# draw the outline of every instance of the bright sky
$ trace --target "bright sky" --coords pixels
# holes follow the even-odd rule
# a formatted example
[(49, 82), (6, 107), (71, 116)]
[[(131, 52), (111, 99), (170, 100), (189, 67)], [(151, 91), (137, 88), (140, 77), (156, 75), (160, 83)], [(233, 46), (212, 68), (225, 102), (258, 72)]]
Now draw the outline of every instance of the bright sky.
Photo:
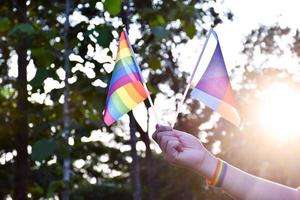
[[(245, 57), (239, 53), (243, 50), (243, 42), (245, 38), (253, 29), (257, 29), (261, 25), (269, 26), (278, 24), (282, 27), (298, 28), (298, 20), (300, 17), (300, 13), (298, 9), (300, 6), (300, 2), (289, 0), (284, 1), (272, 0), (224, 0), (222, 7), (215, 10), (223, 10), (230, 9), (234, 15), (234, 21), (225, 20), (223, 24), (218, 25), (215, 29), (219, 37), (225, 61), (227, 65), (228, 71), (238, 65), (241, 65), (245, 63)], [(179, 62), (182, 71), (192, 72), (194, 66), (203, 46), (205, 39), (203, 38), (200, 40), (195, 38), (195, 39), (190, 40), (187, 44), (175, 50), (178, 54)], [(293, 65), (298, 71), (299, 74), (298, 63), (289, 58), (289, 54), (279, 58), (277, 56), (273, 62), (284, 67)], [(174, 101), (174, 99), (168, 101), (163, 98), (157, 103), (159, 108), (165, 107), (171, 104), (169, 101)], [(173, 113), (164, 117), (164, 122), (172, 120)], [(207, 66), (200, 63), (199, 68)], [(262, 55), (263, 58), (256, 57), (257, 60), (264, 59)]]
[[(239, 54), (243, 47), (243, 41), (250, 31), (259, 27), (259, 25), (266, 25), (268, 26), (278, 24), (284, 27), (290, 27), (294, 28), (299, 27), (298, 19), (300, 18), (300, 11), (299, 13), (300, 2), (293, 0), (284, 0), (286, 1), (272, 0), (223, 0), (223, 9), (229, 8), (234, 15), (234, 21), (226, 21), (222, 24), (218, 25), (215, 29), (218, 34), (225, 59), (228, 69), (232, 68), (239, 64), (243, 63), (243, 57)], [(192, 39), (186, 46), (186, 50), (181, 51), (182, 55), (180, 56), (181, 66), (184, 66), (185, 71), (192, 71), (189, 67), (193, 68), (200, 51), (205, 40), (198, 41), (198, 39)]]

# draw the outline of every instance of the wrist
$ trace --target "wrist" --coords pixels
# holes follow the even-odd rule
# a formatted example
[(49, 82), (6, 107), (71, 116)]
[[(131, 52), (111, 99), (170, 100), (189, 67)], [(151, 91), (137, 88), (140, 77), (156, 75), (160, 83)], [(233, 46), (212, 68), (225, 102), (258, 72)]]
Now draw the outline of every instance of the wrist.
[(214, 173), (217, 166), (218, 160), (215, 156), (208, 152), (207, 152), (203, 160), (200, 165), (198, 165), (197, 169), (196, 169), (198, 173), (205, 177), (205, 178), (210, 179), (214, 176)]

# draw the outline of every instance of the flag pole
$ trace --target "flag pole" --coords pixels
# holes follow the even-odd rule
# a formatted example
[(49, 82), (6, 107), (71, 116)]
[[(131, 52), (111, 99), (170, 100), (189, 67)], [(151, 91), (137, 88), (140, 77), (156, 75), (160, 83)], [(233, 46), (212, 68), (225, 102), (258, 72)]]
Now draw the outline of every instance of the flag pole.
[(208, 33), (206, 37), (206, 39), (204, 45), (200, 54), (198, 58), (193, 71), (191, 75), (190, 79), (181, 99), (180, 103), (178, 105), (174, 120), (173, 121), (171, 125), (172, 129), (173, 128), (176, 122), (178, 116), (181, 111), (182, 107), (183, 104), (186, 98), (188, 91), (191, 86), (192, 82), (193, 79), (199, 64), (202, 58), (204, 51), (205, 50), (209, 39), (211, 34), (213, 33), (213, 29), (211, 28)]
[(130, 50), (132, 55), (133, 55), (133, 59), (139, 71), (139, 73), (142, 79), (143, 86), (147, 94), (147, 99), (148, 97), (149, 102), (154, 114), (155, 119), (157, 124), (160, 124), (160, 121), (157, 114), (156, 110), (154, 106), (154, 104), (150, 96), (150, 93), (145, 82), (140, 69), (138, 64), (136, 60), (134, 52), (129, 39), (126, 28), (124, 27), (123, 26), (123, 30), (125, 34), (126, 38), (129, 43)]

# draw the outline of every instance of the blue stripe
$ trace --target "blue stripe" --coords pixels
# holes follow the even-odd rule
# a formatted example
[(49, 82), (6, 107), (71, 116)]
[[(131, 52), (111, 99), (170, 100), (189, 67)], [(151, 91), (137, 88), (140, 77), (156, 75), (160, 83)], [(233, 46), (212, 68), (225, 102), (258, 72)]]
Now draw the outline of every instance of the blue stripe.
[(191, 93), (191, 97), (192, 96), (202, 102), (207, 106), (214, 110), (217, 110), (218, 107), (221, 101), (222, 100), (218, 99), (217, 98), (210, 95), (196, 88), (194, 88)]
[(128, 65), (123, 67), (121, 67), (114, 71), (114, 72), (111, 79), (110, 84), (111, 85), (112, 85), (118, 80), (122, 77), (132, 73), (137, 73), (138, 71), (134, 65), (133, 63), (132, 65)]
[(108, 107), (108, 111), (113, 119), (115, 119), (116, 122), (122, 115), (122, 113), (120, 113), (116, 106), (115, 104), (114, 106), (114, 104), (111, 98), (110, 97), (108, 104), (107, 109)]

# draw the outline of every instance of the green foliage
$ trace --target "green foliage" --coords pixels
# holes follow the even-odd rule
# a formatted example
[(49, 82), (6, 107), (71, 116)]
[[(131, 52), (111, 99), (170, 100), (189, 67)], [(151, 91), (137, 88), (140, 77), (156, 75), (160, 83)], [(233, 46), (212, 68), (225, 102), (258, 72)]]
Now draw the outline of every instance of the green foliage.
[(48, 158), (53, 154), (56, 147), (56, 142), (52, 138), (50, 139), (42, 139), (35, 142), (32, 147), (32, 159), (40, 162), (47, 159)]
[(101, 184), (97, 185), (85, 184), (79, 187), (72, 195), (71, 193), (71, 198), (75, 200), (81, 200), (88, 199), (92, 200), (103, 199), (110, 200), (121, 199), (128, 200), (132, 199), (132, 196), (130, 191), (129, 188), (117, 186), (114, 184)]
[(158, 58), (150, 56), (148, 59), (148, 63), (150, 68), (153, 69), (160, 69), (161, 65), (160, 67), (160, 60)]
[(48, 188), (46, 197), (49, 198), (54, 197), (55, 193), (59, 191), (63, 188), (63, 181), (61, 180), (59, 181), (52, 181), (49, 186)]
[(20, 23), (15, 26), (10, 30), (9, 35), (17, 38), (20, 37), (25, 37), (32, 36), (35, 32), (34, 28), (30, 24), (26, 23)]
[[(71, 138), (75, 143), (71, 146), (62, 138), (61, 134), (64, 130), (63, 121), (63, 107), (62, 102), (64, 90), (63, 82), (57, 73), (64, 70), (64, 10), (63, 1), (31, 1), (28, 7), (28, 23), (19, 23), (13, 10), (14, 6), (11, 1), (3, 1), (0, 8), (2, 17), (0, 19), (0, 46), (1, 50), (0, 65), (0, 154), (13, 152), (16, 148), (15, 143), (16, 120), (18, 116), (16, 109), (17, 98), (15, 78), (9, 76), (8, 61), (15, 52), (16, 39), (25, 38), (30, 45), (27, 62), (32, 59), (36, 72), (29, 83), (28, 106), (29, 144), (32, 148), (29, 174), (30, 178), (29, 189), (32, 195), (32, 199), (40, 199), (60, 196), (63, 189), (63, 160), (67, 153), (67, 147), (71, 147), (72, 175), (70, 184), (72, 199), (132, 199), (132, 182), (130, 178), (131, 162), (129, 162), (130, 152), (126, 147), (122, 152), (119, 148), (128, 145), (126, 130), (124, 123), (113, 127), (104, 126), (101, 113), (106, 99), (107, 88), (103, 88), (103, 82), (108, 83), (111, 75), (104, 66), (109, 65), (111, 61), (99, 59), (97, 50), (101, 49), (101, 53), (107, 51), (107, 55), (112, 60), (113, 49), (110, 49), (111, 44), (115, 44), (113, 31), (120, 33), (122, 28), (115, 22), (126, 19), (129, 25), (136, 25), (141, 37), (132, 45), (142, 69), (149, 66), (148, 86), (152, 93), (152, 98), (162, 91), (160, 85), (167, 84), (176, 95), (186, 84), (186, 75), (178, 70), (178, 64), (172, 53), (174, 47), (185, 42), (190, 38), (205, 32), (195, 27), (196, 20), (201, 20), (203, 16), (208, 16), (213, 24), (220, 17), (194, 4), (205, 4), (209, 1), (162, 1), (156, 2), (135, 0), (130, 2), (128, 16), (124, 17), (122, 0), (104, 0), (104, 9), (95, 6), (103, 2), (85, 0), (73, 2), (71, 14), (82, 15), (84, 20), (78, 21), (74, 20), (70, 28), (68, 38), (72, 52), (76, 56), (80, 57), (80, 61), (71, 60), (70, 106), (71, 126)], [(183, 198), (191, 194), (186, 185), (193, 186), (181, 181), (186, 176), (186, 172), (181, 170), (180, 175), (170, 182), (173, 173), (180, 172), (169, 167), (158, 165), (156, 169), (158, 180), (157, 192), (160, 199), (176, 199), (177, 193), (182, 194), (177, 197)], [(0, 166), (0, 195), (12, 195), (14, 184), (14, 170), (15, 156), (11, 160)], [(146, 174), (143, 170), (142, 182), (143, 186), (143, 199), (147, 198), (147, 191)], [(194, 189), (196, 198), (201, 198), (203, 191)], [(142, 161), (141, 169), (155, 168)], [(192, 177), (188, 179), (198, 187), (201, 183)], [(196, 126), (201, 124), (193, 122), (191, 126), (193, 131), (198, 130)], [(44, 81), (49, 77), (54, 83), (48, 84)], [(156, 163), (162, 163), (161, 157), (155, 157)], [(103, 171), (101, 167), (106, 167), (114, 172)], [(95, 82), (101, 80), (101, 86), (95, 86)], [(89, 181), (96, 179), (96, 184), (90, 184)], [(81, 160), (82, 166), (74, 165)], [(121, 175), (112, 176), (116, 172)], [(175, 36), (180, 39), (174, 41)], [(172, 192), (173, 185), (176, 190)], [(196, 118), (200, 121), (205, 119)], [(111, 140), (104, 142), (107, 138)], [(120, 132), (125, 135), (120, 136)], [(178, 25), (174, 26), (175, 21)]]
[(95, 31), (97, 31), (99, 35), (97, 38), (97, 40), (98, 44), (105, 48), (108, 48), (110, 43), (113, 39), (113, 37), (112, 33), (113, 27), (105, 25), (98, 25), (100, 26), (96, 26)]
[(158, 27), (154, 27), (153, 30), (152, 29), (154, 35), (160, 40), (166, 38), (170, 35), (170, 32), (163, 27), (161, 26), (156, 26)]
[(184, 29), (186, 33), (189, 38), (193, 38), (195, 35), (197, 30), (196, 29), (195, 24), (191, 23), (184, 23), (183, 25), (183, 29)]
[(121, 5), (122, 1), (120, 0), (105, 0), (104, 5), (105, 10), (109, 12), (112, 15), (116, 15), (120, 13), (121, 9)]
[[(36, 76), (30, 81), (30, 85), (31, 84), (33, 88), (41, 88), (43, 87), (43, 83), (44, 81), (48, 76), (48, 71), (44, 68), (38, 68), (36, 74)], [(32, 91), (36, 91), (35, 89)]]
[(0, 32), (4, 32), (8, 31), (11, 27), (11, 22), (8, 17), (0, 17)]
[(35, 48), (32, 48), (31, 51), (32, 57), (35, 63), (35, 65), (38, 69), (39, 68), (50, 66), (51, 63), (53, 63), (53, 59), (49, 51), (44, 47), (39, 47)]

